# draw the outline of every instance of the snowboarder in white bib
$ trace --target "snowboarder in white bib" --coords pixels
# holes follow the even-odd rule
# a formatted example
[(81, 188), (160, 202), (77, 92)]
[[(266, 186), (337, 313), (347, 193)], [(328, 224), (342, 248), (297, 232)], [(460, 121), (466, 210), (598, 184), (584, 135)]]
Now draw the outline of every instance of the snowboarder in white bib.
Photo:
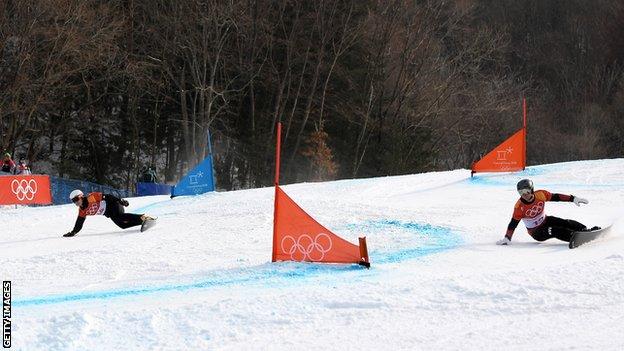
[(109, 194), (104, 194), (100, 192), (92, 192), (85, 196), (81, 190), (73, 190), (70, 194), (70, 199), (79, 209), (78, 217), (74, 227), (71, 231), (63, 235), (65, 237), (71, 237), (75, 235), (81, 230), (87, 216), (98, 215), (103, 215), (111, 219), (117, 225), (123, 229), (141, 225), (146, 221), (154, 219), (144, 214), (139, 214), (125, 213), (124, 207), (129, 205), (128, 201)]
[(564, 219), (552, 216), (545, 215), (545, 202), (552, 201), (563, 201), (572, 202), (578, 206), (581, 204), (588, 204), (587, 200), (577, 196), (552, 193), (545, 190), (540, 190), (534, 191), (533, 181), (527, 179), (523, 179), (517, 183), (517, 190), (521, 197), (515, 204), (514, 211), (506, 233), (504, 237), (496, 242), (497, 245), (509, 245), (515, 229), (521, 220), (523, 221), (529, 234), (537, 241), (544, 241), (552, 238), (556, 238), (566, 242), (570, 242), (573, 232), (596, 230), (601, 227), (594, 227), (589, 229), (581, 223), (570, 219)]

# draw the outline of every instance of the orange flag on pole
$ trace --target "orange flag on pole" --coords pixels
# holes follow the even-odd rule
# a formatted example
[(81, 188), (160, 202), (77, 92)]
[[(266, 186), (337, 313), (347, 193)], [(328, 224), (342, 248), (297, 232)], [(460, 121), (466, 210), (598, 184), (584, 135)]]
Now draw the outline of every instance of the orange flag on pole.
[(341, 238), (320, 224), (305, 211), (279, 187), (279, 157), (281, 141), (281, 124), (278, 124), (277, 136), (275, 191), (274, 214), (273, 246), (272, 261), (298, 261), (332, 263), (357, 263), (370, 268), (366, 242), (366, 238), (359, 238), (359, 246), (351, 243)]
[(273, 253), (274, 261), (300, 261), (334, 263), (368, 263), (367, 253), (363, 256), (359, 247), (341, 238), (320, 224), (296, 204), (278, 185), (276, 191), (277, 201), (279, 205), (274, 221), (275, 233)]
[(526, 168), (526, 100), (523, 99), (523, 128), (514, 134), (487, 154), (480, 160), (476, 162), (472, 165), (472, 173), (481, 172), (508, 172), (522, 170)]
[(499, 145), (472, 166), (472, 173), (481, 172), (504, 172), (522, 170), (525, 168), (524, 157), (524, 141), (525, 129), (523, 128)]

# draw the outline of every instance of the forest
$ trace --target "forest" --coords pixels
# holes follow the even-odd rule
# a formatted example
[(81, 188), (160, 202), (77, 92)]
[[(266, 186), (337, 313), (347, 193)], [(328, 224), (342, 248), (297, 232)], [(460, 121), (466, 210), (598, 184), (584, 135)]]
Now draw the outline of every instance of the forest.
[(218, 189), (229, 190), (272, 185), (276, 122), (283, 122), (282, 179), (284, 183), (395, 175), (470, 167), (480, 156), (522, 127), (522, 98), (526, 96), (528, 111), (528, 165), (573, 160), (623, 157), (624, 151), (624, 25), (624, 2), (616, 0), (273, 0), (0, 0), (0, 150), (29, 160), (34, 172), (132, 189), (144, 166), (155, 167), (160, 182), (173, 183), (207, 155), (210, 132)]

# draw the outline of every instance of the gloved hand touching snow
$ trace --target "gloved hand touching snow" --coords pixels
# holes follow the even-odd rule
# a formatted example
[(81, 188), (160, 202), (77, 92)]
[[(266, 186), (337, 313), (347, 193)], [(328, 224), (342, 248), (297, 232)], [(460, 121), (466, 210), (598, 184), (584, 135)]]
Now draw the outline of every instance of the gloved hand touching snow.
[(507, 245), (511, 244), (511, 240), (506, 236), (504, 236), (504, 237), (496, 242), (497, 245)]
[(129, 202), (128, 201), (124, 199), (120, 199), (120, 201), (119, 202), (125, 207), (129, 206)]
[(574, 204), (577, 204), (575, 205), (580, 206), (580, 204), (588, 204), (588, 200), (585, 199), (580, 197), (574, 196), (573, 199)]

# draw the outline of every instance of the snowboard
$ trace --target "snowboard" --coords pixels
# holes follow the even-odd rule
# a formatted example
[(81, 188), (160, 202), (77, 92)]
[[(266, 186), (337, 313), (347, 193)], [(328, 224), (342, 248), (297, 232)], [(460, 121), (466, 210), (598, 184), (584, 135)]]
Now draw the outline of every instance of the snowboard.
[(141, 226), (140, 232), (143, 232), (156, 225), (156, 218), (153, 219), (149, 219), (145, 220)]
[(573, 232), (569, 245), (569, 248), (572, 249), (597, 239), (605, 235), (609, 230), (612, 227), (610, 226), (596, 230), (583, 232)]

